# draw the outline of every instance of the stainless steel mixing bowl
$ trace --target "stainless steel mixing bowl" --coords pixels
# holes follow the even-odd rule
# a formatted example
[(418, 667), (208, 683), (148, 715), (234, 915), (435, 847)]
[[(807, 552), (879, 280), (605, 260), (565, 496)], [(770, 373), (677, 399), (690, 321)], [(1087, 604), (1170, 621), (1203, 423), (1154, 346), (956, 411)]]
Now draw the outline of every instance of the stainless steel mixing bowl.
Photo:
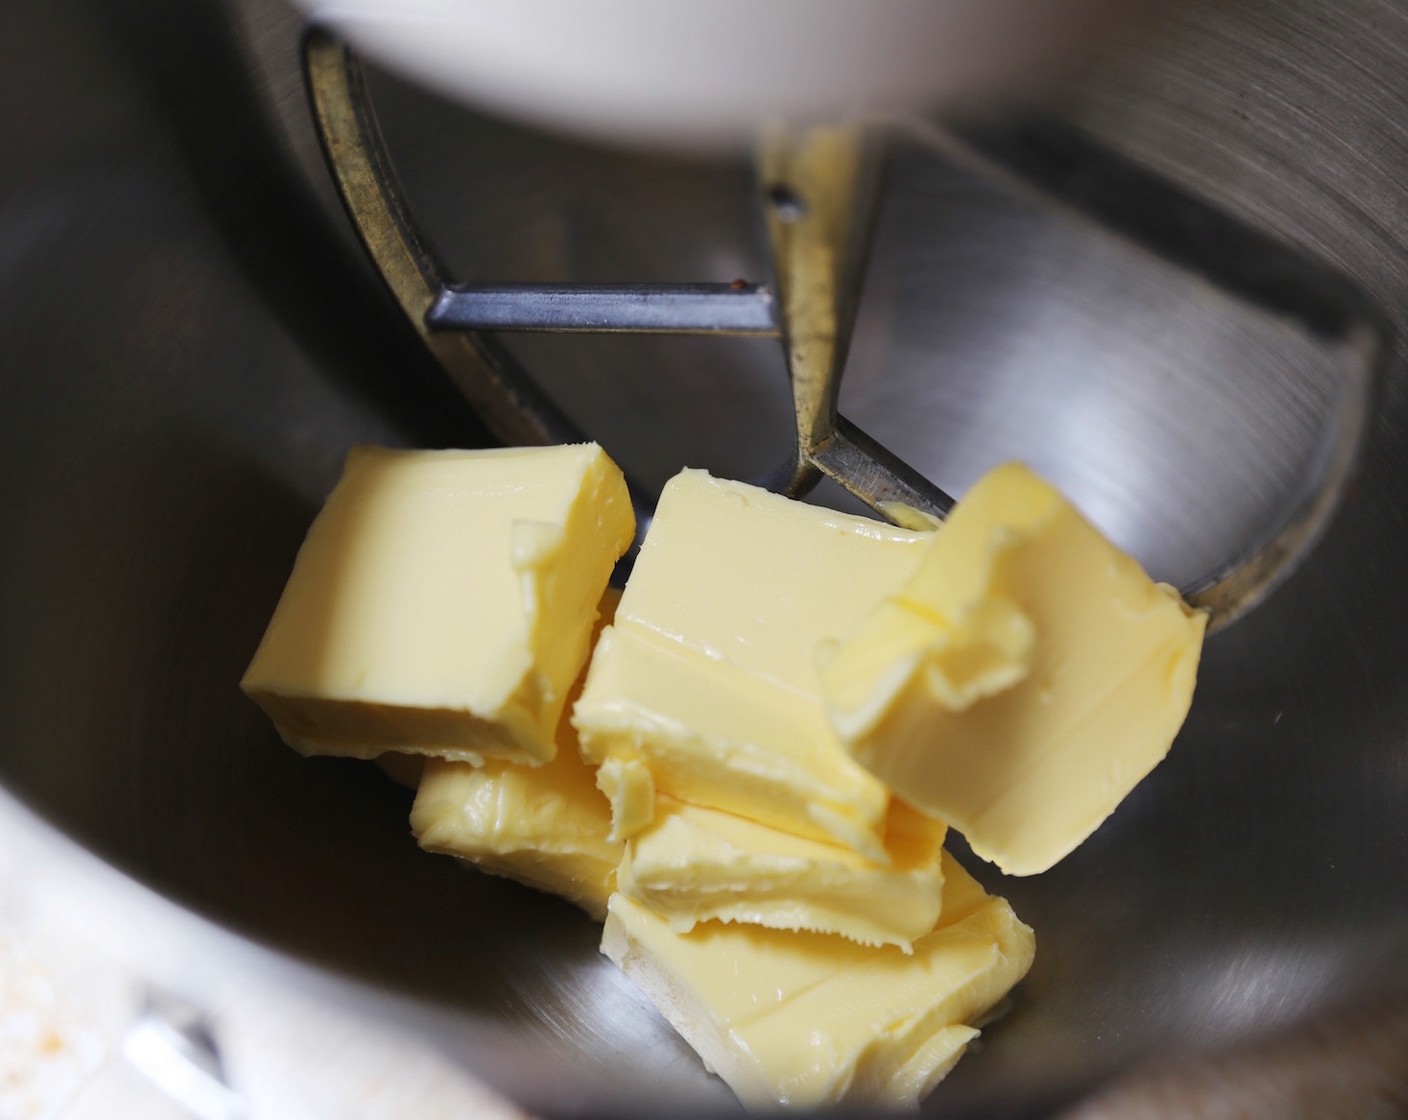
[[(236, 688), (303, 533), (350, 443), (475, 444), (483, 434), (405, 329), (356, 248), (316, 150), (297, 65), (298, 17), (275, 0), (62, 2), (0, 5), (0, 747), (4, 832), (37, 876), (90, 906), (93, 924), (168, 986), (270, 973), (409, 1027), (518, 1099), (541, 1108), (732, 1107), (730, 1097), (596, 952), (597, 930), (569, 906), (418, 853), (406, 829), (407, 798), (368, 767), (296, 758)], [(929, 1102), (962, 1115), (1043, 1114), (1140, 1063), (1180, 1061), (1171, 1083), (1192, 1084), (1199, 1055), (1222, 1054), (1228, 1085), (1249, 1068), (1291, 1084), (1308, 1071), (1294, 1040), (1341, 1021), (1343, 1038), (1390, 1037), (1408, 987), (1408, 516), (1408, 395), (1394, 363), (1358, 479), (1327, 539), (1268, 603), (1209, 643), (1195, 708), (1171, 756), (1086, 846), (1045, 876), (999, 883), (1038, 934), (1038, 958), (1011, 1011)], [(900, 152), (881, 224), (843, 405), (852, 417), (956, 492), (997, 459), (1019, 455), (1052, 476), (1158, 574), (1179, 581), (1212, 566), (1258, 534), (1313, 465), (1331, 389), (1326, 373), (1277, 330), (1218, 309), (1180, 278), (1149, 269), (941, 161), (917, 142)], [(1153, 44), (1071, 84), (1060, 111), (1099, 137), (1351, 274), (1402, 324), (1408, 289), (1408, 3), (1395, 0), (1249, 2), (1180, 15)], [(763, 273), (747, 168), (588, 147), (481, 117), (383, 77), (374, 91), (412, 202), (462, 279), (724, 280)], [(640, 477), (657, 483), (685, 463), (748, 476), (771, 466), (787, 439), (788, 396), (775, 343), (739, 341), (536, 337), (511, 343), (571, 413)], [(1348, 1091), (1389, 1099), (1362, 1070)], [(1356, 1070), (1328, 1040), (1328, 1069)]]

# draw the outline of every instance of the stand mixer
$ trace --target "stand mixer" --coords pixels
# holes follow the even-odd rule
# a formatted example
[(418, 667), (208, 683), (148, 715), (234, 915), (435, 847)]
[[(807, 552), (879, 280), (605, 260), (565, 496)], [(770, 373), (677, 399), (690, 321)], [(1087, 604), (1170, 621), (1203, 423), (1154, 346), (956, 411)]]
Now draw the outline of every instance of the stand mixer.
[[(881, 508), (935, 512), (995, 457), (1028, 456), (1070, 490), (1119, 541), (1227, 620), (1261, 603), (1210, 643), (1199, 702), (1170, 760), (1071, 864), (1005, 891), (1038, 932), (1038, 964), (1011, 1014), (931, 1102), (958, 1115), (1044, 1114), (1143, 1064), (1177, 1057), (1196, 1072), (1159, 1071), (1162, 1083), (1199, 1084), (1198, 1061), (1303, 1074), (1306, 1031), (1336, 1021), (1362, 1050), (1394, 1037), (1406, 936), (1401, 668), (1402, 393), (1383, 361), (1390, 326), (1341, 270), (1388, 308), (1400, 306), (1407, 232), (1392, 186), (1408, 159), (1393, 121), (1406, 91), (1391, 82), (1396, 7), (1365, 1), (1324, 26), (1314, 4), (1189, 13), (1139, 74), (1115, 70), (1060, 106), (1070, 122), (969, 114), (944, 128), (891, 122), (891, 172), (869, 190), (873, 131), (802, 124), (764, 145), (760, 176), (730, 157), (636, 156), (557, 139), (470, 112), (359, 66), (340, 41), (272, 2), (152, 17), (129, 5), (101, 18), (81, 4), (13, 17), (12, 59), (68, 57), (50, 76), (21, 68), (49, 109), (30, 137), (3, 244), (49, 246), (9, 293), (7, 410), (3, 712), (6, 839), (85, 905), (101, 907), (124, 962), (213, 1014), (211, 1046), (221, 1049), (219, 984), (259, 974), (399, 1028), (536, 1109), (730, 1108), (727, 1098), (597, 956), (590, 925), (549, 900), (440, 866), (405, 838), (404, 805), (371, 774), (289, 758), (233, 689), (303, 529), (349, 442), (472, 442), (468, 411), (436, 386), (444, 368), (498, 438), (519, 442), (591, 431), (642, 478), (642, 502), (668, 468), (649, 394), (707, 403), (738, 429), (705, 464), (799, 489), (821, 472)], [(515, 329), (576, 326), (738, 333), (745, 338), (583, 338)], [(319, 131), (349, 208), (397, 302), (357, 257), (317, 149)], [(1315, 65), (1328, 39), (1375, 76), (1339, 95)], [(116, 300), (73, 323), (71, 276), (99, 277)], [(69, 217), (95, 205), (95, 189), (114, 218), (98, 231)], [(211, 920), (218, 929), (138, 890), (135, 879)], [(27, 211), (26, 182), (49, 190)]]
[[(804, 495), (825, 475), (873, 510), (911, 528), (937, 524), (954, 500), (838, 412), (840, 386), (862, 282), (884, 127), (861, 124), (765, 127), (759, 144), (759, 180), (778, 292), (743, 280), (710, 284), (468, 286), (450, 283), (403, 200), (356, 61), (327, 29), (313, 29), (306, 40), (306, 70), (322, 142), (347, 209), (367, 249), (411, 322), (493, 432), (504, 443), (574, 442), (586, 438), (551, 403), (521, 367), (486, 340), (453, 337), (446, 332), (521, 331), (690, 334), (782, 338), (795, 412), (795, 450), (765, 482), (790, 496)], [(1341, 276), (1243, 226), (1200, 200), (1053, 122), (1003, 122), (990, 126), (928, 130), (949, 154), (1092, 223), (1096, 231), (1126, 239), (1144, 253), (1186, 271), (1217, 293), (1298, 327), (1326, 349), (1342, 377), (1317, 469), (1290, 498), (1284, 518), (1265, 538), (1182, 589), (1189, 603), (1209, 610), (1214, 631), (1257, 602), (1321, 534), (1356, 460), (1387, 332), (1369, 301)]]

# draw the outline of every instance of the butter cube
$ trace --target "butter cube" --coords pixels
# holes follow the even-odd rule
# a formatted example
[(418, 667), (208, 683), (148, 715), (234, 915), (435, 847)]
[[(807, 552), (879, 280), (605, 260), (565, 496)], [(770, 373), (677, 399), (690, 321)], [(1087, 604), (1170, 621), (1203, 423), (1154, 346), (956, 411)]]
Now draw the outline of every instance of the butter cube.
[(1011, 874), (1034, 874), (1053, 866), (1099, 826), (1138, 782), (1165, 756), (1191, 704), (1206, 617), (1188, 608), (1172, 588), (1152, 582), (1135, 561), (1112, 545), (1050, 486), (1019, 464), (996, 468), (977, 483), (938, 531), (915, 577), (857, 627), (821, 670), (832, 724), (853, 757), (912, 804), (945, 820), (964, 834), (974, 852)]
[(596, 786), (593, 770), (581, 759), (566, 720), (557, 755), (547, 763), (532, 767), (492, 759), (481, 766), (441, 759), (429, 759), (411, 813), (411, 829), (423, 849), (460, 858), (486, 872), (508, 878), (569, 899), (598, 921), (604, 919), (607, 899), (615, 887), (617, 867), (623, 855), (623, 843), (610, 840), (610, 807)]
[(939, 916), (943, 882), (941, 859), (945, 826), (892, 799), (885, 833), (886, 863), (875, 863), (844, 847), (798, 837), (734, 815), (662, 797), (654, 822), (628, 843), (618, 874), (619, 890), (667, 920), (672, 930), (686, 933), (701, 921), (716, 920), (755, 924), (780, 929), (835, 933), (869, 945), (894, 944), (909, 953), (913, 941), (932, 930)]
[[(491, 759), (478, 767), (463, 762), (427, 759), (410, 818), (412, 832), (424, 850), (457, 857), (480, 869), (569, 899), (598, 921), (604, 920), (607, 899), (614, 889), (625, 845), (612, 837), (610, 804), (597, 787), (595, 772), (581, 757), (575, 733), (565, 713), (559, 724), (555, 758), (537, 767)], [(594, 637), (610, 622), (620, 593), (608, 587), (601, 599)], [(579, 677), (572, 696), (579, 695), (583, 677)]]
[(936, 928), (915, 943), (909, 956), (895, 946), (869, 947), (835, 936), (712, 922), (681, 935), (667, 921), (619, 892), (611, 897), (601, 947), (750, 1109), (807, 1109), (829, 1104), (912, 1108), (949, 1070), (978, 1032), (974, 1026), (1026, 973), (1034, 955), (1034, 938), (1003, 899), (987, 895), (951, 857), (945, 857), (943, 916)]
[(269, 714), (285, 741), (304, 753), (372, 758), (388, 750), (476, 762), (492, 757), (539, 763), (554, 756), (556, 728), (570, 688), (586, 659), (595, 607), (615, 563), (634, 537), (634, 515), (622, 474), (597, 445), (467, 451), (406, 451), (360, 446), (349, 454), (342, 478), (310, 529), (268, 628), (241, 686)]
[(791, 501), (746, 484), (713, 479), (705, 472), (686, 470), (668, 483), (622, 599), (615, 624), (603, 635), (573, 717), (587, 759), (603, 765), (617, 809), (617, 833), (626, 837), (645, 824), (657, 791), (692, 803), (731, 812), (804, 837), (845, 845), (881, 861), (889, 791), (842, 750), (825, 716), (816, 664), (817, 645), (848, 632), (915, 572), (928, 535)]

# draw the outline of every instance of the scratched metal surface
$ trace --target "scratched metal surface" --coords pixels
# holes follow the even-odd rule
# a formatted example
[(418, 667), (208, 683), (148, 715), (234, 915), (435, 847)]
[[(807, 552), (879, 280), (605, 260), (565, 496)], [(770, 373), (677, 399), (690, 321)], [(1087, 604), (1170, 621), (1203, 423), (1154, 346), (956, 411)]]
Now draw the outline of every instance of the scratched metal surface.
[[(295, 758), (235, 690), (304, 529), (350, 442), (475, 443), (479, 431), (420, 356), (359, 257), (321, 172), (294, 63), (296, 18), (273, 0), (201, 5), (72, 2), (0, 6), (0, 771), (6, 788), (128, 876), (290, 958), (342, 977), (328, 989), (430, 1032), (446, 1053), (527, 1103), (553, 1108), (654, 1101), (728, 1110), (730, 1098), (597, 954), (595, 929), (570, 907), (418, 854), (405, 829), (406, 800), (365, 768)], [(1040, 939), (1037, 963), (1010, 1013), (932, 1099), (935, 1111), (1042, 1113), (1147, 1060), (1238, 1048), (1355, 1009), (1408, 984), (1408, 649), (1408, 398), (1394, 367), (1357, 486), (1327, 540), (1272, 601), (1209, 645), (1197, 703), (1173, 754), (1087, 846), (1044, 877), (1001, 884)], [(1330, 385), (1292, 338), (1240, 316), (944, 166), (916, 142), (897, 158), (843, 404), (853, 418), (955, 491), (997, 459), (1019, 455), (1053, 476), (1159, 574), (1181, 580), (1246, 543), (1310, 466)], [(1404, 326), (1408, 249), (1408, 4), (1287, 0), (1196, 11), (1163, 32), (1156, 48), (1111, 64), (1067, 91), (1061, 109), (1126, 151), (1347, 270)], [(746, 168), (598, 150), (476, 117), (384, 80), (376, 91), (413, 201), (463, 279), (729, 279), (763, 272)], [(657, 483), (684, 463), (747, 476), (772, 465), (788, 419), (780, 359), (768, 343), (538, 337), (514, 345), (570, 410), (643, 478)], [(177, 973), (187, 984), (228, 959), (192, 933)], [(225, 966), (275, 968), (280, 957), (256, 954)]]

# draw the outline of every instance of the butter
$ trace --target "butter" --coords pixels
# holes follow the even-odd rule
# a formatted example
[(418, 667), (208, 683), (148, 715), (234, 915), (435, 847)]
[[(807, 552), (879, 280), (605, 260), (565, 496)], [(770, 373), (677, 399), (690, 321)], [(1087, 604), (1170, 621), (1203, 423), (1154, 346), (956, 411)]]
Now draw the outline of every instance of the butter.
[(812, 1108), (828, 1104), (912, 1108), (954, 1064), (977, 1032), (974, 1025), (1027, 973), (1034, 951), (1034, 938), (1003, 899), (987, 895), (951, 857), (944, 858), (943, 919), (906, 954), (895, 947), (867, 947), (839, 937), (710, 922), (684, 935), (673, 931), (667, 921), (619, 892), (611, 897), (601, 948), (644, 992), (667, 1019), (751, 1109)]
[(848, 632), (915, 572), (928, 535), (787, 500), (747, 484), (714, 479), (704, 472), (687, 470), (668, 483), (622, 599), (615, 623), (599, 642), (581, 699), (572, 713), (586, 757), (608, 773), (618, 835), (629, 836), (643, 826), (657, 791), (688, 802), (731, 812), (801, 836), (848, 846), (874, 860), (885, 860), (883, 837), (890, 792), (842, 750), (825, 717), (816, 665), (817, 646)]
[(624, 845), (610, 839), (610, 806), (596, 786), (593, 770), (580, 758), (565, 718), (557, 755), (547, 763), (532, 767), (492, 759), (480, 766), (442, 759), (428, 759), (411, 814), (411, 830), (425, 850), (457, 857), (483, 870), (569, 899), (598, 921), (604, 917), (607, 899), (614, 887)]
[(744, 818), (663, 797), (653, 823), (629, 842), (617, 876), (620, 891), (664, 918), (675, 932), (687, 932), (700, 922), (710, 920), (755, 924), (780, 929), (834, 933), (870, 945), (892, 944), (909, 953), (913, 941), (932, 930), (939, 916), (943, 882), (941, 858), (945, 826), (892, 799), (885, 835), (886, 863), (875, 863), (844, 847), (798, 837)]
[(1051, 867), (1097, 828), (1141, 779), (1165, 756), (1191, 704), (1206, 617), (1189, 609), (1172, 588), (1152, 582), (1135, 561), (1113, 546), (1050, 486), (1019, 464), (997, 468), (977, 483), (939, 530), (915, 575), (823, 661), (821, 675), (833, 726), (853, 757), (905, 799), (962, 831), (973, 851), (1010, 874), (1033, 874)]
[(611, 835), (613, 839), (624, 839), (638, 833), (654, 819), (656, 796), (652, 773), (644, 761), (621, 753), (605, 755), (596, 773), (597, 785), (610, 804), (612, 822)]
[(301, 752), (371, 758), (390, 750), (476, 762), (492, 757), (542, 763), (555, 754), (555, 732), (571, 685), (586, 660), (594, 610), (615, 562), (633, 538), (634, 517), (622, 474), (598, 446), (588, 444), (543, 448), (418, 452), (360, 446), (349, 454), (342, 478), (311, 527), (268, 628), (241, 685), (272, 719), (284, 739)]
[[(624, 844), (612, 837), (610, 804), (597, 787), (595, 769), (582, 760), (575, 731), (565, 713), (557, 728), (557, 751), (551, 760), (535, 767), (492, 759), (478, 767), (458, 761), (426, 759), (410, 820), (412, 832), (424, 850), (457, 857), (483, 870), (569, 899), (598, 921), (604, 920), (607, 900), (616, 886), (618, 866), (624, 855)], [(611, 620), (621, 593), (608, 586), (601, 598), (593, 631), (594, 640)], [(579, 676), (569, 700), (579, 695), (583, 677)]]

